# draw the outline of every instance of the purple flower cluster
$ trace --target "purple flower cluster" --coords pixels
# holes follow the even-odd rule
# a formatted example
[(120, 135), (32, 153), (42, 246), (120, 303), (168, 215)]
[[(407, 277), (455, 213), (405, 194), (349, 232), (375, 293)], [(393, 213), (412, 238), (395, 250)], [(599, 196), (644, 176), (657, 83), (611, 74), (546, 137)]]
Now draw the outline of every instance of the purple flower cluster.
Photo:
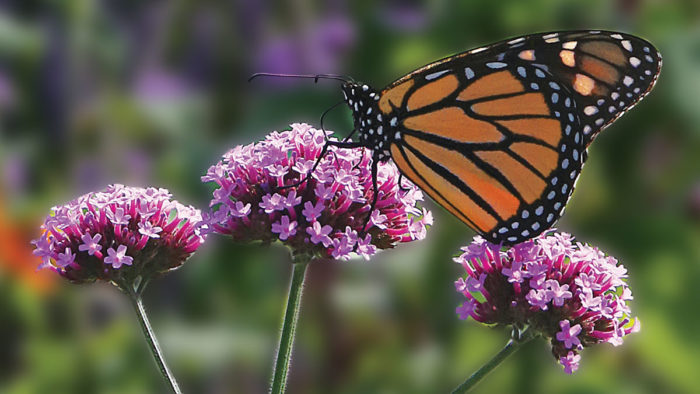
[(406, 180), (399, 186), (399, 173), (393, 163), (379, 163), (377, 181), (378, 196), (376, 205), (370, 216), (370, 205), (374, 195), (371, 173), (371, 154), (363, 149), (338, 149), (331, 147), (309, 178), (298, 186), (282, 187), (296, 184), (307, 176), (318, 159), (325, 143), (325, 133), (305, 124), (291, 124), (291, 130), (272, 133), (259, 143), (236, 147), (225, 154), (222, 160), (210, 168), (202, 180), (216, 183), (218, 187), (213, 193), (211, 214), (204, 216), (209, 230), (230, 235), (237, 241), (260, 241), (267, 243), (279, 240), (298, 254), (347, 260), (353, 251), (367, 259), (379, 249), (391, 248), (398, 243), (424, 238), (427, 225), (432, 224), (432, 215), (415, 204), (423, 199), (422, 192)]
[(122, 278), (132, 280), (139, 276), (148, 280), (152, 275), (178, 267), (204, 242), (200, 232), (202, 221), (200, 211), (171, 199), (171, 194), (165, 189), (128, 187), (116, 184), (108, 186), (104, 191), (86, 194), (62, 206), (53, 207), (42, 226), (42, 235), (32, 242), (35, 246), (34, 254), (43, 258), (39, 268), (50, 268), (71, 281), (80, 283), (98, 280), (121, 282)]
[(471, 244), (463, 248), (463, 253), (454, 260), (463, 266), (467, 273), (466, 278), (461, 278), (455, 282), (456, 290), (467, 299), (456, 311), (462, 320), (471, 316), (474, 320), (488, 324), (513, 325), (520, 328), (528, 326), (536, 332), (551, 340), (553, 356), (564, 366), (566, 373), (573, 373), (578, 367), (581, 349), (602, 342), (608, 342), (616, 346), (621, 345), (625, 335), (639, 330), (639, 319), (631, 317), (631, 312), (627, 302), (633, 298), (626, 281), (627, 275), (625, 267), (618, 264), (614, 257), (606, 255), (595, 247), (574, 242), (573, 237), (565, 233), (547, 232), (532, 240), (503, 249), (477, 236)]

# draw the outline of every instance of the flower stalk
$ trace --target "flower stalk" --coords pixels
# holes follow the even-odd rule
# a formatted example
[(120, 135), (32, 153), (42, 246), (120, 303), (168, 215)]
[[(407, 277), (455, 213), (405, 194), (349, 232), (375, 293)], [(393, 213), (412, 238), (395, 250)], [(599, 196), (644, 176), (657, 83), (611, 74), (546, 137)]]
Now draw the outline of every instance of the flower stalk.
[(513, 330), (513, 335), (507, 344), (490, 360), (475, 372), (459, 386), (452, 391), (452, 394), (459, 394), (466, 393), (469, 391), (487, 375), (500, 364), (523, 345), (532, 340), (535, 336), (530, 329), (521, 332), (517, 330)]
[(121, 287), (127, 294), (136, 313), (141, 328), (145, 338), (160, 372), (168, 383), (173, 393), (178, 394), (182, 393), (176, 380), (166, 363), (161, 349), (148, 318), (142, 299), (141, 292), (144, 288), (140, 286), (140, 291), (129, 287)]
[(273, 379), (270, 392), (273, 394), (279, 394), (285, 392), (291, 357), (291, 351), (293, 346), (301, 303), (301, 298), (307, 269), (309, 260), (306, 259), (297, 261), (293, 265), (293, 270), (287, 305), (283, 322), (282, 330), (273, 375)]

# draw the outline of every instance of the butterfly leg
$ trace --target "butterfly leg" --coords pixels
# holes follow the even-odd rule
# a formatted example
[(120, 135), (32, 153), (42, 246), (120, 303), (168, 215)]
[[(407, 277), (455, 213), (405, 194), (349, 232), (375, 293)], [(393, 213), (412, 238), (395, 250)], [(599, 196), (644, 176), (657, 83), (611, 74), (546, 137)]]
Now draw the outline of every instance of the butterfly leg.
[(340, 105), (344, 103), (344, 101), (340, 101), (329, 108), (325, 111), (323, 113), (320, 118), (320, 123), (321, 129), (324, 133), (324, 137), (327, 143), (329, 141), (328, 136), (325, 131), (324, 124), (324, 120), (327, 114), (334, 109)]
[(372, 201), (367, 216), (366, 216), (362, 227), (363, 231), (363, 235), (367, 233), (370, 219), (375, 208), (378, 200), (378, 195), (379, 193), (377, 181), (377, 177), (379, 158), (377, 154), (373, 154), (373, 159), (371, 168), (371, 172), (373, 193)]
[(309, 180), (313, 173), (317, 168), (321, 161), (329, 151), (328, 148), (331, 146), (335, 146), (339, 148), (344, 148), (348, 149), (361, 147), (362, 145), (358, 142), (348, 142), (327, 140), (323, 147), (319, 156), (311, 169), (303, 178), (298, 181), (288, 185), (281, 186), (277, 189), (281, 190), (298, 186)]
[(404, 192), (406, 192), (410, 190), (411, 189), (403, 186), (403, 181), (404, 177), (403, 174), (400, 173), (399, 175), (398, 184), (400, 190)]
[(357, 132), (357, 129), (354, 129), (349, 135), (345, 137), (342, 141), (344, 143), (348, 142), (351, 137)]

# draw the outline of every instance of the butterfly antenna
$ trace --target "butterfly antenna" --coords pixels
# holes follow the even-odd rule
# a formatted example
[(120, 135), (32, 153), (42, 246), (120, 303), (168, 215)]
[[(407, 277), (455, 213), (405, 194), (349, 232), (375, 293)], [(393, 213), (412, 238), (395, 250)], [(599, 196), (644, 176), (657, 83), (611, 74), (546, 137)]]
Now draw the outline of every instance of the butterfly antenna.
[(261, 77), (293, 78), (309, 79), (313, 79), (316, 84), (320, 79), (336, 80), (348, 83), (354, 81), (351, 77), (347, 76), (332, 74), (294, 74), (272, 73), (267, 73), (263, 72), (254, 74), (247, 80), (250, 82), (255, 79)]

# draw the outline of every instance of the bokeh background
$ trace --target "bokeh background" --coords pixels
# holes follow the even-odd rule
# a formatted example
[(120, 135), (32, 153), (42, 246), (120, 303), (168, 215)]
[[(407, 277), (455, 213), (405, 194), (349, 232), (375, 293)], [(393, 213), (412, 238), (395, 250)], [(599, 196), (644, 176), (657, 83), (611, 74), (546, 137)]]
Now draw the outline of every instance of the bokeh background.
[[(206, 207), (211, 188), (198, 179), (231, 146), (254, 141), (293, 122), (318, 123), (319, 115), (341, 97), (336, 81), (245, 81), (252, 72), (342, 73), (379, 87), (434, 59), (509, 37), (540, 31), (585, 28), (620, 30), (645, 37), (657, 46), (665, 58), (662, 74), (653, 93), (597, 139), (560, 228), (617, 256), (628, 269), (634, 294), (633, 311), (642, 319), (642, 332), (629, 337), (620, 349), (605, 345), (584, 351), (580, 371), (569, 377), (555, 363), (544, 341), (533, 341), (502, 365), (475, 390), (484, 393), (699, 393), (698, 370), (700, 363), (700, 294), (697, 281), (700, 277), (700, 2), (683, 0), (544, 0), (392, 2), (340, 1), (175, 0), (171, 1), (104, 0), (98, 1), (0, 0), (0, 393), (166, 393), (127, 301), (110, 285), (72, 286), (48, 272), (36, 272), (29, 243), (51, 206), (111, 183), (167, 187), (183, 202)], [(431, 202), (436, 222), (425, 241), (382, 253), (371, 261), (315, 264), (309, 269), (288, 393), (447, 393), (504, 345), (509, 332), (458, 320), (454, 312), (459, 300), (452, 284), (461, 271), (450, 259), (474, 234)], [(214, 235), (184, 267), (152, 283), (146, 294), (146, 303), (172, 369), (187, 393), (265, 393), (269, 378), (291, 271), (286, 250), (235, 244)], [(349, 110), (334, 110), (326, 126), (345, 135), (351, 126)]]

